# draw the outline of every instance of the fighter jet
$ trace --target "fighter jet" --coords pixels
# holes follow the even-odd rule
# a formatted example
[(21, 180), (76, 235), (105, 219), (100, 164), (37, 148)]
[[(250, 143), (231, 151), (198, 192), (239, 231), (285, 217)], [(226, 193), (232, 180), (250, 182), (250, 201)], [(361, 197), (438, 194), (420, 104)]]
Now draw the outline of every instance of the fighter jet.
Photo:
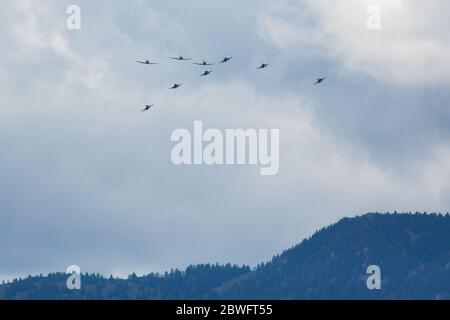
[(261, 64), (258, 68), (257, 66), (257, 69), (263, 69), (269, 66), (270, 64), (271, 63), (263, 64), (265, 63)]
[(182, 56), (178, 56), (180, 57), (168, 57), (171, 59), (181, 61), (192, 60), (192, 58), (185, 58)]
[(316, 82), (313, 84), (316, 85), (322, 83), (326, 78), (327, 77), (322, 77), (324, 78), (318, 78)]
[(216, 64), (214, 63), (209, 63), (205, 61), (200, 62), (202, 63), (192, 63), (194, 64), (202, 66), (210, 66)]
[(150, 104), (152, 105), (146, 105), (146, 107), (140, 112), (144, 112), (150, 110), (153, 106), (155, 104)]
[(224, 59), (219, 62), (220, 63), (225, 63), (231, 60), (233, 58), (231, 57), (225, 57)]
[(205, 72), (200, 75), (201, 76), (206, 76), (210, 74), (211, 73), (213, 72), (211, 71), (206, 70)]
[(138, 63), (148, 65), (154, 65), (159, 63), (150, 62), (149, 60), (148, 60), (144, 61), (135, 61)]
[(179, 88), (182, 84), (175, 84), (170, 88), (168, 89), (175, 89)]

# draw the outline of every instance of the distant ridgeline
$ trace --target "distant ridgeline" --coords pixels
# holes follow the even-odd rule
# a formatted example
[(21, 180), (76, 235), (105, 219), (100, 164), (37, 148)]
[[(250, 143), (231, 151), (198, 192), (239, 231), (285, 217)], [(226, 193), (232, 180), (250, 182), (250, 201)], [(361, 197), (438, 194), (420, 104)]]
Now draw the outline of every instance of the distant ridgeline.
[[(67, 275), (62, 273), (17, 280), (0, 286), (0, 299), (450, 299), (450, 216), (435, 214), (385, 214), (371, 213), (359, 217), (343, 219), (333, 225), (316, 232), (313, 236), (252, 270), (248, 267), (232, 265), (204, 265), (192, 266), (183, 271), (173, 270), (162, 275), (155, 274), (139, 277), (133, 274), (127, 279), (105, 278), (98, 275), (82, 275), (82, 290), (68, 290), (66, 286)], [(371, 264), (380, 268), (380, 289), (369, 290), (367, 269)]]

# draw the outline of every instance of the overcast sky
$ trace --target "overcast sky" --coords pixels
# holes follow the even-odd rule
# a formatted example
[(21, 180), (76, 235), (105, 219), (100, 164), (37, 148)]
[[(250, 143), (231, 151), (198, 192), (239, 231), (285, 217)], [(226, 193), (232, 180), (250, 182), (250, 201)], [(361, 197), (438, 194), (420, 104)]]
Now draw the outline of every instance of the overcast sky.
[[(253, 266), (310, 236), (315, 230), (345, 217), (372, 211), (448, 211), (450, 203), (450, 61), (449, 2), (445, 0), (305, 0), (289, 1), (271, 0), (215, 1), (208, 0), (122, 1), (0, 0), (0, 280), (19, 275), (64, 271), (68, 265), (77, 264), (84, 271), (123, 276), (134, 271), (140, 274), (206, 262), (249, 264)], [(280, 170), (277, 176), (261, 176), (256, 166), (174, 166), (170, 159), (172, 131), (180, 127), (192, 130), (194, 120), (202, 120), (204, 127), (280, 129)], [(210, 67), (214, 72), (205, 79), (198, 77), (204, 68), (166, 58), (177, 54), (214, 62), (233, 55), (231, 63)], [(66, 8), (72, 3), (81, 6), (81, 30), (66, 29)], [(380, 5), (382, 30), (369, 30), (366, 25), (368, 5)], [(145, 58), (161, 63), (150, 67), (134, 63)], [(321, 86), (311, 85), (319, 75), (328, 77)], [(272, 65), (262, 72), (254, 69), (264, 61)], [(148, 103), (156, 104), (149, 113), (139, 112)], [(185, 84), (175, 92), (167, 89), (176, 82)]]

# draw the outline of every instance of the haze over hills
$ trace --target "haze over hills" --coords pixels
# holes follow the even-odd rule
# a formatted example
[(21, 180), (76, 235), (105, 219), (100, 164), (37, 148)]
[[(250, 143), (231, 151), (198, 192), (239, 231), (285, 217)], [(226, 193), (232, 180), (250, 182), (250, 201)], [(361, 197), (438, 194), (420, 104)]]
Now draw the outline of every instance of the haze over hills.
[[(207, 264), (188, 267), (185, 271), (173, 270), (162, 275), (155, 274), (139, 277), (133, 274), (126, 279), (107, 278), (92, 274), (82, 276), (82, 289), (71, 291), (66, 288), (67, 274), (59, 273), (18, 280), (0, 286), (0, 299), (450, 299), (450, 216), (437, 214), (386, 214), (371, 213), (354, 218), (344, 218), (335, 224), (320, 230), (294, 247), (276, 256), (269, 262), (260, 264), (254, 271), (247, 266)], [(365, 283), (369, 276), (366, 272), (369, 265), (378, 265), (381, 270), (381, 290), (369, 290)]]

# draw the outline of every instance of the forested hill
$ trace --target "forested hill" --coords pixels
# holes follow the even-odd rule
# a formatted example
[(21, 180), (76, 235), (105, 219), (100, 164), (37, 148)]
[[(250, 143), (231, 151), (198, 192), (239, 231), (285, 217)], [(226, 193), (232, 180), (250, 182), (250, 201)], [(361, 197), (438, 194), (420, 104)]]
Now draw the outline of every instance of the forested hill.
[[(316, 232), (311, 238), (275, 257), (271, 262), (261, 266), (247, 277), (235, 283), (225, 291), (226, 297), (250, 297), (260, 299), (270, 298), (287, 299), (450, 299), (450, 216), (415, 214), (368, 214), (361, 217), (343, 219), (336, 224)], [(366, 283), (367, 277), (367, 267), (371, 265), (378, 265), (381, 270), (381, 290), (368, 290)]]
[[(204, 265), (192, 266), (183, 271), (173, 270), (162, 275), (152, 274), (142, 277), (132, 275), (126, 280), (102, 277), (98, 275), (82, 275), (82, 290), (69, 291), (66, 287), (67, 275), (59, 273), (47, 276), (31, 277), (0, 286), (0, 299), (450, 299), (450, 216), (434, 214), (374, 214), (351, 218), (345, 218), (333, 225), (318, 231), (314, 235), (292, 248), (275, 257), (269, 262), (259, 265), (256, 270), (235, 265)], [(367, 267), (371, 265), (378, 265), (381, 271), (381, 289), (368, 290), (366, 283), (368, 276)]]

